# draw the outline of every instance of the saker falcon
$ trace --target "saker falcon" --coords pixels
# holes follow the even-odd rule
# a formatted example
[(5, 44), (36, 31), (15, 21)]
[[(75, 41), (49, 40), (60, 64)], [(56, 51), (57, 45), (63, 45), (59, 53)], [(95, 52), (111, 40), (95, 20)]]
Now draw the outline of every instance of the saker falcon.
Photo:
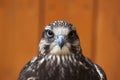
[(46, 26), (43, 32), (41, 40), (39, 44), (39, 54), (26, 64), (22, 70), (21, 71), (18, 80), (107, 80), (104, 72), (101, 67), (96, 64), (95, 64), (89, 59), (82, 54), (82, 50), (80, 45), (80, 41), (78, 35), (77, 35), (75, 27), (71, 24), (67, 22), (63, 21), (55, 21)]

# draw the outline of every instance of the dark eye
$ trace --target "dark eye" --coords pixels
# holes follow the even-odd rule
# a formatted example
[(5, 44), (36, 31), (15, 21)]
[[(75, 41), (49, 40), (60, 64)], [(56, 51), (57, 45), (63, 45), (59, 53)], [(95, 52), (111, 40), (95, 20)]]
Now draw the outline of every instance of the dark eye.
[(50, 39), (51, 38), (55, 35), (54, 34), (51, 30), (47, 30), (47, 35)]
[(70, 37), (68, 38), (74, 38), (76, 33), (74, 32), (76, 31), (71, 31), (68, 36)]

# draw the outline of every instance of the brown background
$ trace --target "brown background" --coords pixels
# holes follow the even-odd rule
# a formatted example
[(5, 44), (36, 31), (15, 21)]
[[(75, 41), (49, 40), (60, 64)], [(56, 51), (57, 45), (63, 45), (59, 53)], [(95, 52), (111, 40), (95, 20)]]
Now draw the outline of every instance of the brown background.
[(17, 80), (18, 75), (21, 69), (25, 63), (29, 61), (32, 57), (38, 54), (38, 44), (40, 39), (41, 33), (45, 25), (56, 20), (64, 20), (73, 23), (76, 27), (79, 34), (81, 40), (81, 44), (83, 49), (84, 55), (90, 58), (96, 63), (100, 65), (105, 71), (109, 80), (120, 80), (120, 61), (119, 63), (120, 55), (120, 0), (0, 0), (0, 80)]

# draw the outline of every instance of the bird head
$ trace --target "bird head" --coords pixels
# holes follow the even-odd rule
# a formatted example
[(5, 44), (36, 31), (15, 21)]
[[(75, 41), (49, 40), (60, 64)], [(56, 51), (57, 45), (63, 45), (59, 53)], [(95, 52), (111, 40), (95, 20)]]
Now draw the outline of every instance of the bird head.
[(55, 55), (62, 55), (71, 54), (80, 53), (81, 50), (79, 38), (76, 32), (76, 31), (75, 27), (71, 24), (67, 22), (63, 21), (53, 21), (55, 22), (51, 23), (45, 27), (44, 31), (43, 32), (41, 40), (39, 44), (39, 51), (41, 54), (50, 55), (50, 54)]

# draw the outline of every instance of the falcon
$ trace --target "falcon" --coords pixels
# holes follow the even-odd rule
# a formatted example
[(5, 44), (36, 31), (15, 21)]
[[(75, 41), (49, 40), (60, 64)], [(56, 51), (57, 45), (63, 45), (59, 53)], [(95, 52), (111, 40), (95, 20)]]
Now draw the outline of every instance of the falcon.
[(45, 27), (44, 31), (43, 31), (41, 40), (39, 44), (39, 54), (28, 62), (20, 72), (18, 80), (107, 80), (106, 77), (106, 76), (102, 68), (96, 64), (93, 63), (89, 58), (85, 57), (82, 53), (82, 49), (80, 43), (80, 41), (75, 28), (73, 25), (67, 22), (63, 21), (53, 21), (55, 22), (51, 23)]

